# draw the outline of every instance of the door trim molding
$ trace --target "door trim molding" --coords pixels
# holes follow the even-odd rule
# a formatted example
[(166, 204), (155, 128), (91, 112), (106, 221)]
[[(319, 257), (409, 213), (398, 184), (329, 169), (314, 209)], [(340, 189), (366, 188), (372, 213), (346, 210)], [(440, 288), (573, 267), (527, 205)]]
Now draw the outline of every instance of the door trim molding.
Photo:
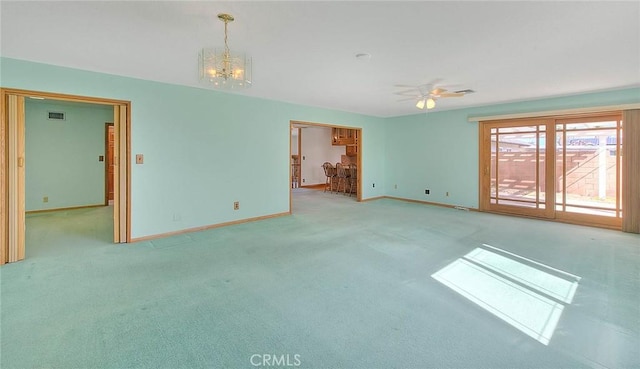
[(53, 100), (108, 105), (114, 106), (114, 110), (119, 112), (119, 122), (113, 122), (121, 127), (121, 135), (115, 139), (120, 141), (120, 150), (116, 161), (120, 166), (120, 181), (122, 189), (119, 199), (120, 209), (118, 213), (114, 213), (114, 228), (119, 229), (120, 238), (114, 238), (114, 242), (130, 242), (131, 238), (131, 168), (130, 164), (131, 154), (131, 101), (113, 99), (9, 88), (0, 88), (1, 105), (0, 124), (0, 175), (3, 179), (0, 183), (0, 245), (0, 265), (12, 261), (17, 261), (23, 259), (25, 250), (24, 239), (20, 240), (19, 235), (24, 233), (24, 203), (17, 208), (10, 206), (10, 183), (17, 181), (18, 192), (24, 194), (24, 181), (20, 182), (18, 170), (20, 162), (25, 163), (24, 154), (20, 158), (18, 145), (10, 145), (10, 131), (18, 130), (16, 135), (24, 141), (24, 109), (17, 112), (18, 117), (9, 117), (8, 106), (10, 97), (18, 100), (32, 97)]

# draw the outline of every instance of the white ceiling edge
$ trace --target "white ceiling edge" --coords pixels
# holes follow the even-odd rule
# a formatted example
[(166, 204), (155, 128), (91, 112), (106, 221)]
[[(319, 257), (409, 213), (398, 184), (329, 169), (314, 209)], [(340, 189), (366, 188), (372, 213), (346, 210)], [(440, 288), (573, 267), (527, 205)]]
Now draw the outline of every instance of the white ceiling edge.
[(536, 118), (552, 116), (577, 114), (586, 113), (599, 113), (620, 111), (627, 110), (640, 109), (640, 103), (608, 105), (580, 108), (564, 109), (542, 111), (538, 111), (530, 113), (506, 114), (502, 115), (482, 116), (473, 116), (468, 118), (468, 121), (474, 123), (482, 121), (513, 119), (526, 118)]
[[(521, 103), (530, 103), (548, 100), (582, 96), (586, 95), (613, 92), (634, 89), (640, 89), (640, 84), (636, 84), (619, 87), (595, 90), (576, 93), (569, 93), (531, 98), (517, 99), (501, 101), (497, 101), (493, 103), (487, 103), (472, 105), (467, 105), (460, 107), (454, 107), (438, 109), (429, 112), (423, 111), (414, 113), (395, 116), (379, 117), (380, 118), (388, 118), (405, 117), (415, 115), (423, 115), (431, 113), (447, 112), (464, 110), (468, 110)], [(640, 92), (639, 90), (638, 100), (640, 104)], [(531, 113), (535, 115), (535, 111)]]

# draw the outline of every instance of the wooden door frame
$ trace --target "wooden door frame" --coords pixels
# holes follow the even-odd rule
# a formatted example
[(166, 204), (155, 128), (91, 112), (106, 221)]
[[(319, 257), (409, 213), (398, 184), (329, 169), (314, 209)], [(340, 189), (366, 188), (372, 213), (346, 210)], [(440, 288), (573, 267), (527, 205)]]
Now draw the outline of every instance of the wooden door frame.
[[(508, 127), (515, 126), (520, 123), (524, 126), (533, 125), (545, 125), (546, 142), (555, 142), (555, 130), (548, 129), (553, 126), (553, 120), (546, 118), (534, 118), (530, 119), (522, 119), (485, 121), (479, 122), (479, 161), (480, 177), (479, 202), (481, 211), (521, 215), (546, 219), (553, 219), (555, 216), (555, 187), (553, 166), (545, 164), (545, 209), (531, 209), (506, 205), (492, 204), (490, 200), (491, 165), (491, 127)], [(555, 163), (555, 149), (550, 150), (545, 145), (545, 163)]]
[(129, 101), (18, 89), (8, 88), (0, 88), (0, 153), (0, 191), (0, 252), (0, 264), (22, 260), (25, 254), (24, 234), (25, 230), (24, 217), (25, 212), (24, 203), (24, 168), (26, 161), (24, 153), (24, 100), (31, 97), (52, 100), (109, 105), (114, 107), (115, 153), (116, 173), (114, 173), (114, 220), (114, 243), (131, 242), (131, 149), (131, 102)]
[[(362, 146), (363, 134), (362, 136), (363, 129), (360, 127), (352, 127), (333, 124), (319, 123), (302, 121), (290, 120), (288, 135), (289, 149), (288, 164), (290, 162), (292, 153), (291, 146), (291, 131), (294, 125), (305, 125), (317, 127), (338, 128), (344, 128), (358, 131), (357, 150), (357, 156), (356, 160), (357, 164), (357, 190), (357, 201), (362, 202)], [(292, 190), (290, 183), (292, 174), (291, 171), (291, 165), (289, 164), (289, 177), (287, 182), (289, 183), (289, 214), (292, 214)], [(299, 141), (299, 154), (301, 158), (301, 141)], [(299, 131), (299, 139), (301, 139), (302, 130)], [(301, 161), (301, 178), (302, 176), (302, 159)]]
[[(302, 178), (302, 158), (301, 154), (302, 150), (301, 143), (302, 145), (302, 138), (301, 140), (302, 131), (303, 130), (298, 127), (293, 127), (293, 124), (290, 124), (290, 137), (289, 135), (290, 143), (290, 159), (291, 161), (293, 155), (293, 151), (291, 149), (291, 131), (293, 128), (297, 128), (298, 130), (297, 144), (298, 150), (298, 158), (300, 163), (299, 166), (299, 173), (300, 175), (298, 179), (298, 187), (303, 187), (301, 182)], [(294, 170), (290, 170), (291, 172), (289, 183), (290, 183), (290, 188), (293, 189), (292, 185), (293, 171)]]
[[(106, 122), (105, 125), (105, 153), (104, 157), (105, 169), (105, 206), (109, 205), (109, 190), (108, 186), (109, 182), (109, 166), (110, 164), (108, 155), (109, 135), (109, 128), (114, 126), (114, 122)], [(115, 129), (114, 131), (114, 141), (115, 139)], [(114, 202), (115, 200), (115, 193), (114, 195)], [(115, 145), (113, 150), (115, 151)], [(115, 158), (115, 152), (114, 156)], [(115, 182), (114, 185), (115, 187)]]

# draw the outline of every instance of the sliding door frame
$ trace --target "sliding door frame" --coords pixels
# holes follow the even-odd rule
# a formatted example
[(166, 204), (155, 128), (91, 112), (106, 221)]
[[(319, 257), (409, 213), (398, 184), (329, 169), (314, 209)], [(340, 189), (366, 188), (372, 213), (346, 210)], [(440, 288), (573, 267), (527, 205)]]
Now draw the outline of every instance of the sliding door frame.
[[(553, 167), (546, 164), (548, 161), (555, 162), (555, 150), (549, 151), (545, 144), (545, 166), (544, 172), (545, 190), (544, 209), (522, 207), (500, 204), (499, 202), (495, 204), (491, 203), (491, 149), (492, 145), (491, 138), (491, 129), (521, 126), (535, 126), (546, 125), (545, 132), (546, 142), (555, 142), (555, 131), (548, 128), (553, 125), (553, 120), (542, 118), (532, 118), (530, 119), (500, 120), (485, 122), (480, 122), (480, 160), (479, 167), (481, 171), (480, 176), (480, 210), (491, 212), (512, 214), (549, 219), (554, 217), (554, 195), (555, 187)], [(538, 181), (540, 177), (540, 173), (539, 165), (536, 165), (536, 178)], [(536, 160), (539, 156), (539, 149), (540, 143), (538, 142), (536, 153)], [(496, 173), (498, 168), (498, 155), (496, 151)], [(539, 184), (536, 180), (536, 191), (538, 191)]]
[(628, 109), (623, 112), (623, 140), (637, 144), (623, 144), (622, 151), (623, 155), (622, 166), (622, 199), (623, 219), (622, 230), (626, 232), (636, 233), (640, 233), (640, 190), (640, 150), (640, 131), (640, 109)]
[[(556, 124), (563, 122), (593, 121), (600, 118), (621, 117), (622, 111), (607, 111), (603, 112), (583, 113), (533, 118), (521, 118), (479, 121), (479, 165), (480, 173), (479, 203), (481, 211), (507, 214), (551, 220), (568, 223), (602, 227), (616, 229), (621, 229), (622, 220), (619, 216), (613, 217), (608, 217), (560, 211), (556, 211), (556, 191), (564, 189), (556, 189), (556, 173), (555, 169), (556, 161)], [(529, 209), (522, 207), (491, 204), (491, 127), (509, 127), (542, 124), (546, 124), (545, 165), (546, 180), (545, 197), (545, 211), (541, 213), (535, 209)], [(620, 150), (622, 138), (621, 129), (617, 129), (617, 185), (616, 189), (617, 195), (616, 204), (619, 211), (622, 181), (620, 177), (622, 172), (620, 156)], [(561, 153), (564, 166), (564, 155)]]
[[(576, 212), (560, 211), (556, 211), (556, 219), (564, 222), (576, 224), (593, 225), (616, 229), (621, 229), (622, 224), (622, 220), (620, 212), (621, 204), (621, 176), (622, 170), (620, 150), (623, 144), (622, 139), (622, 129), (621, 124), (622, 116), (621, 112), (608, 112), (610, 113), (589, 114), (578, 116), (557, 117), (556, 121), (556, 125), (563, 125), (575, 123), (589, 123), (601, 121), (606, 118), (617, 121), (616, 130), (616, 208), (616, 217), (606, 217)], [(563, 164), (563, 175), (566, 179), (566, 137), (564, 137), (562, 146)], [(563, 210), (567, 206), (566, 199), (566, 181), (563, 181), (564, 188), (560, 189), (564, 195), (563, 201), (556, 201), (556, 206), (562, 206)], [(562, 133), (566, 136), (567, 130), (563, 128)], [(596, 131), (602, 129), (586, 129)]]

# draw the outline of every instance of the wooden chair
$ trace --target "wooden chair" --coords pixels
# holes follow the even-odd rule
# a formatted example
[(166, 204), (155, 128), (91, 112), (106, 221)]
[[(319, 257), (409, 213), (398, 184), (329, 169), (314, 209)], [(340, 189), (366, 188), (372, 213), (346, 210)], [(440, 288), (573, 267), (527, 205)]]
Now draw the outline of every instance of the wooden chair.
[(352, 193), (357, 195), (357, 165), (355, 164), (351, 164), (349, 168), (349, 189), (350, 197)]
[(342, 184), (343, 194), (346, 194), (346, 190), (349, 179), (349, 174), (348, 170), (345, 166), (338, 162), (337, 164), (336, 162), (337, 182), (337, 187), (336, 192), (339, 192)]
[(325, 193), (328, 189), (331, 193), (332, 192), (335, 184), (336, 173), (335, 169), (331, 163), (330, 162), (326, 162), (322, 165), (326, 178), (324, 191)]

